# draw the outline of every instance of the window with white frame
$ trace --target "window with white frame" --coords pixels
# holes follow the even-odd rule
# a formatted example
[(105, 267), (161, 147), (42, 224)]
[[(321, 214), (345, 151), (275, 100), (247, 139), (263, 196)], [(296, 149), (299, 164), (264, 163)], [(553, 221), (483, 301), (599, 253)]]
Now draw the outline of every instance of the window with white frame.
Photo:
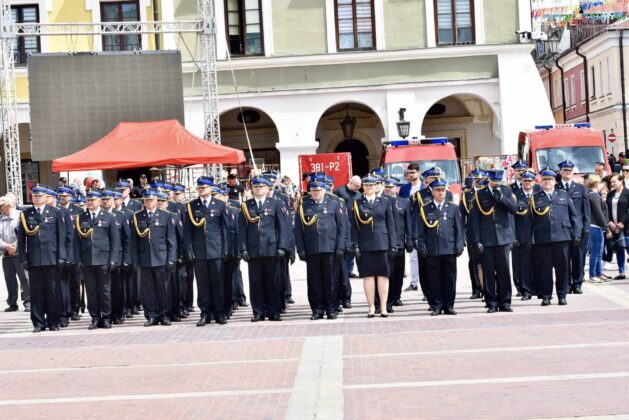
[(338, 50), (362, 50), (375, 48), (375, 21), (373, 0), (335, 0), (335, 11), (337, 35), (337, 46)]
[(604, 94), (605, 90), (604, 85), (603, 70), (602, 65), (602, 61), (599, 61), (598, 63), (599, 79), (599, 83), (600, 87), (599, 92), (599, 97), (602, 97)]
[(570, 82), (571, 100), (570, 104), (573, 106), (576, 105), (576, 99), (575, 80), (575, 76), (571, 76)]
[(584, 102), (586, 98), (585, 87), (585, 77), (583, 69), (580, 73), (580, 99), (583, 103)]
[(596, 80), (595, 67), (591, 65), (590, 70), (590, 95), (591, 99), (596, 97)]
[(609, 57), (606, 57), (606, 61), (607, 79), (607, 94), (611, 94), (612, 90), (612, 84), (611, 73), (610, 62)]
[(227, 39), (229, 51), (231, 55), (241, 56), (258, 55), (264, 55), (261, 4), (261, 0), (224, 0)]
[(473, 0), (434, 0), (435, 20), (436, 37), (438, 45), (463, 45), (475, 43), (474, 12), (474, 4)]

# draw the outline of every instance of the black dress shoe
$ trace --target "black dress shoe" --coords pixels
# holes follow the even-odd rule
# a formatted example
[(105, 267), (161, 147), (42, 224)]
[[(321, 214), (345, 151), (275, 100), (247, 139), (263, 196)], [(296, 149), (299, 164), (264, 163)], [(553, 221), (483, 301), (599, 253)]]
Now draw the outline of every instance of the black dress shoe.
[(492, 307), (490, 307), (487, 309), (487, 313), (495, 313), (496, 311), (496, 309)]
[(103, 319), (102, 322), (102, 328), (109, 329), (112, 327), (109, 319)]
[(567, 301), (566, 298), (559, 298), (558, 304), (564, 306), (562, 305), (567, 305)]
[(180, 322), (183, 320), (176, 314), (172, 314), (174, 315), (170, 318), (172, 322)]
[(268, 321), (281, 321), (281, 315), (277, 314), (273, 314), (275, 315), (269, 315), (268, 319), (270, 320)]
[(227, 323), (226, 317), (222, 316), (220, 316), (214, 321), (218, 324), (219, 324), (223, 325)]
[(247, 307), (249, 306), (245, 299), (241, 300), (239, 300), (238, 305), (240, 307)]
[(161, 325), (166, 326), (170, 326), (171, 324), (171, 320), (167, 317), (163, 317), (160, 321)]
[(343, 307), (342, 305), (337, 308), (337, 312), (342, 313), (343, 313)]
[(138, 315), (139, 314), (139, 310), (137, 306), (134, 306), (131, 313), (134, 315)]
[(113, 319), (112, 323), (115, 325), (119, 325), (122, 324), (121, 320), (117, 318)]
[(256, 314), (251, 318), (251, 322), (255, 322), (264, 321), (264, 316), (262, 315)]
[(622, 273), (614, 277), (614, 280), (621, 280), (626, 278), (624, 273)]
[(430, 315), (433, 316), (439, 316), (441, 314), (441, 310), (435, 309), (432, 310)]
[(519, 292), (517, 292), (516, 295), (516, 297), (521, 297), (521, 293)]
[(80, 320), (80, 316), (79, 316), (78, 312), (72, 312), (71, 318), (69, 318), (73, 321), (77, 321)]
[(68, 327), (69, 323), (68, 319), (64, 317), (59, 319), (61, 320), (60, 321), (59, 326), (63, 328), (64, 328)]
[(48, 328), (50, 329), (48, 330), (53, 331), (59, 331), (59, 326), (55, 325)]
[(16, 304), (16, 306), (10, 306), (5, 309), (4, 312), (13, 312), (18, 311), (19, 308)]
[(379, 315), (383, 318), (386, 318), (390, 315), (387, 313), (382, 313)]
[(328, 313), (327, 315), (327, 319), (329, 320), (333, 320), (337, 318), (337, 314), (335, 313)]
[(149, 318), (144, 324), (145, 327), (155, 326), (159, 324), (158, 323), (157, 319), (153, 318)]
[(583, 294), (582, 288), (579, 286), (578, 286), (574, 288), (573, 291), (574, 294)]
[(393, 303), (393, 306), (403, 306), (403, 301), (402, 303), (401, 299), (395, 299)]
[(191, 306), (187, 308), (187, 311), (190, 312), (194, 312), (196, 311), (194, 307), (195, 306)]
[(394, 307), (387, 307), (387, 312), (389, 313), (393, 313), (396, 311), (392, 308)]
[(406, 292), (411, 291), (417, 291), (418, 289), (419, 288), (415, 285), (411, 284), (403, 290)]
[(367, 318), (374, 318), (375, 316), (375, 314), (367, 314)]
[(527, 294), (523, 294), (521, 300), (524, 301), (531, 300), (531, 296)]
[(315, 314), (313, 313), (310, 318), (310, 320), (318, 320), (323, 319), (323, 315), (319, 314)]
[(551, 303), (549, 299), (543, 299), (541, 305), (542, 306), (547, 306), (551, 305)]
[(24, 306), (24, 312), (30, 312), (30, 304), (29, 306), (28, 304)]
[(134, 315), (130, 312), (129, 312), (125, 314), (125, 318), (133, 318)]
[(206, 325), (208, 322), (206, 315), (202, 315), (199, 320), (196, 324), (197, 327), (201, 327)]
[(239, 306), (238, 302), (234, 302), (231, 307), (233, 311), (234, 311), (238, 310)]
[(177, 315), (178, 315), (178, 317), (182, 319), (185, 319), (189, 316), (182, 310), (180, 310)]
[(349, 278), (354, 278), (352, 279), (360, 278), (360, 276), (358, 274), (354, 273), (350, 273), (349, 276)]
[(39, 326), (35, 326), (33, 329), (33, 330), (34, 333), (38, 333), (44, 330), (45, 329)]
[(506, 306), (499, 307), (499, 311), (502, 312), (513, 312), (513, 310), (510, 305), (504, 305)]
[(347, 301), (349, 300), (343, 302), (342, 307), (347, 309), (351, 309), (352, 307), (351, 301)]
[(95, 318), (93, 318), (88, 328), (89, 330), (93, 330), (98, 328), (99, 326), (99, 320)]
[(446, 308), (444, 311), (444, 314), (449, 315), (457, 315), (457, 313), (454, 309), (450, 308)]
[(380, 308), (378, 307), (376, 307), (375, 312), (375, 314), (379, 314), (380, 312)]

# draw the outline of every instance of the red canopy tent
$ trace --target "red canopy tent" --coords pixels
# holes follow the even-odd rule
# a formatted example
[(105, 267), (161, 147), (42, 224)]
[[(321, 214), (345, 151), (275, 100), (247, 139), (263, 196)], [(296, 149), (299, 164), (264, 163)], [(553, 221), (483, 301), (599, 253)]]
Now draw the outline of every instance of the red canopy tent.
[(53, 172), (99, 169), (115, 169), (151, 166), (209, 164), (237, 164), (245, 161), (245, 157), (242, 151), (217, 144), (204, 140), (190, 133), (176, 120), (165, 120), (149, 122), (124, 122), (117, 125), (109, 134), (87, 147), (73, 154), (54, 160), (52, 166)]

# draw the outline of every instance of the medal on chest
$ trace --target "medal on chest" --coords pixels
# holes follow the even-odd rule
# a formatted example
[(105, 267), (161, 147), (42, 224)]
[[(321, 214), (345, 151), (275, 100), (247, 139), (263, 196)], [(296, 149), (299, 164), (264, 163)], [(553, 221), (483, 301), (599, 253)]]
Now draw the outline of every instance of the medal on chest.
[(327, 207), (324, 207), (323, 212), (325, 214), (327, 214)]
[(155, 222), (155, 226), (159, 226), (159, 220), (156, 220)]

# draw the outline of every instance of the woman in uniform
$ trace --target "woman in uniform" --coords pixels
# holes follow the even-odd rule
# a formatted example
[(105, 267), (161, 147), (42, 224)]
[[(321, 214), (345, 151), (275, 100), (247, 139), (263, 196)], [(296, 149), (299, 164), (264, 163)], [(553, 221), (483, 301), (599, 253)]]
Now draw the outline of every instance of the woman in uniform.
[(386, 307), (389, 285), (389, 256), (395, 254), (395, 228), (393, 215), (391, 207), (387, 200), (376, 196), (376, 179), (370, 176), (362, 178), (363, 192), (363, 197), (355, 201), (353, 205), (352, 224), (352, 240), (354, 252), (356, 256), (360, 275), (364, 280), (364, 288), (368, 305), (368, 318), (373, 318), (375, 314), (374, 296), (376, 281), (378, 286), (381, 316), (386, 318), (388, 314)]

